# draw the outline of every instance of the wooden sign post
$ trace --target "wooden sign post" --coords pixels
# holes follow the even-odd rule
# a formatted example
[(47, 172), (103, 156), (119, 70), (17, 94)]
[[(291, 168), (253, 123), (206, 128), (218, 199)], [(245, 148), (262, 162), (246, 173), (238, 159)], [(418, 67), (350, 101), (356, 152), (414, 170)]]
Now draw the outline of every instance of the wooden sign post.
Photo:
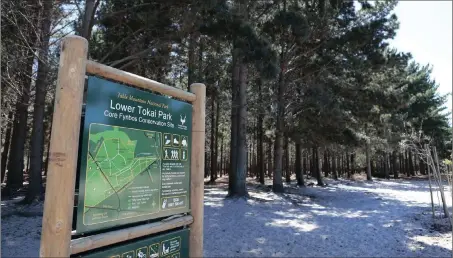
[[(190, 86), (191, 92), (187, 92), (140, 76), (87, 60), (88, 44), (85, 38), (75, 36), (67, 36), (62, 41), (51, 136), (49, 165), (45, 198), (40, 253), (40, 257), (67, 257), (142, 237), (163, 232), (169, 230), (188, 226), (190, 230), (189, 241), (189, 257), (203, 257), (203, 207), (204, 185), (203, 176), (204, 172), (205, 112), (205, 85), (196, 83)], [(87, 73), (96, 76), (121, 83), (156, 92), (192, 103), (192, 109), (191, 144), (188, 151), (179, 150), (190, 157), (190, 207), (189, 214), (183, 213), (168, 217), (170, 211), (164, 211), (161, 216), (153, 215), (152, 219), (163, 217), (162, 220), (104, 232), (71, 239), (73, 235), (80, 235), (72, 230), (74, 200), (79, 151), (80, 127), (81, 120), (85, 77)], [(178, 107), (188, 105), (174, 100), (164, 100)], [(184, 202), (177, 202), (179, 198), (171, 197), (176, 207)], [(164, 199), (165, 204), (169, 198), (160, 196)], [(186, 118), (181, 117), (183, 126)], [(176, 148), (173, 153), (178, 156)]]

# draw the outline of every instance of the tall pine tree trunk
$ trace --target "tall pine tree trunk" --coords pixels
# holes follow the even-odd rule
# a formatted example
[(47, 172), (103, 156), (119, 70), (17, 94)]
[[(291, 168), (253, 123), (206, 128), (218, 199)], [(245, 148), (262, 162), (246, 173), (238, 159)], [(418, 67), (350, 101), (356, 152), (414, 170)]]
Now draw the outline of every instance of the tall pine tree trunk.
[(315, 160), (314, 158), (315, 164), (315, 174), (317, 181), (317, 185), (320, 186), (324, 186), (324, 184), (322, 180), (322, 177), (320, 169), (319, 149), (318, 147), (314, 147), (314, 152)]
[(372, 181), (371, 169), (370, 154), (370, 145), (367, 141), (366, 146), (366, 169), (367, 179), (368, 181)]
[(387, 152), (384, 152), (384, 167), (385, 177), (386, 179), (390, 179), (389, 170), (390, 172), (389, 165), (389, 158), (388, 158), (389, 156)]
[[(263, 118), (263, 111), (261, 107), (261, 105), (259, 111), (258, 116), (258, 129), (257, 127), (258, 133), (258, 144), (257, 148), (258, 154), (258, 166), (259, 182), (264, 185), (265, 181), (264, 177), (265, 177), (264, 150), (264, 145)], [(258, 82), (258, 93), (259, 99), (262, 99), (261, 79)]]
[(323, 159), (324, 160), (323, 163), (324, 163), (323, 168), (325, 176), (326, 177), (330, 176), (329, 175), (329, 168), (328, 159), (327, 148), (324, 152)]
[(268, 166), (267, 171), (269, 179), (270, 178), (272, 178), (273, 169), (272, 158), (272, 148), (273, 144), (272, 143), (272, 139), (269, 139), (268, 144), (268, 149), (267, 147), (268, 155)]
[[(307, 173), (307, 164), (309, 157), (308, 159), (308, 154), (309, 150), (307, 150), (303, 156), (302, 172), (301, 175), (303, 181), (304, 179), (304, 178)], [(301, 151), (302, 153), (302, 150)]]
[(9, 111), (8, 116), (8, 121), (6, 125), (7, 129), (6, 129), (4, 142), (3, 146), (3, 150), (1, 158), (1, 181), (0, 183), (3, 183), (6, 171), (6, 165), (7, 163), (9, 150), (11, 141), (12, 125), (11, 120), (12, 122), (13, 116), (13, 111)]
[(85, 8), (84, 17), (82, 23), (82, 27), (81, 36), (87, 39), (88, 41), (89, 39), (90, 41), (92, 28), (94, 24), (94, 18), (96, 11), (96, 10), (100, 3), (100, 0), (86, 0), (85, 4)]
[(241, 63), (240, 68), (239, 99), (238, 122), (238, 147), (237, 170), (238, 179), (237, 184), (237, 190), (236, 195), (243, 196), (247, 195), (246, 185), (247, 159), (247, 132), (246, 128), (247, 124), (247, 104), (246, 100), (247, 94), (247, 67), (245, 63)]
[(28, 49), (24, 54), (28, 56), (23, 73), (20, 79), (22, 86), (21, 94), (18, 98), (15, 109), (14, 121), (12, 137), (8, 165), (8, 172), (6, 185), (9, 192), (15, 191), (23, 185), (24, 176), (23, 172), (24, 168), (24, 160), (25, 144), (28, 128), (27, 124), (28, 116), (28, 106), (30, 99), (30, 94), (31, 80), (28, 75), (31, 74), (34, 57), (32, 51)]
[(290, 178), (291, 174), (290, 167), (290, 156), (289, 154), (290, 150), (289, 141), (289, 137), (285, 135), (285, 178), (287, 183), (290, 183)]
[(216, 179), (216, 164), (215, 159), (216, 161), (215, 144), (215, 114), (216, 116), (215, 107), (215, 94), (214, 89), (212, 89), (211, 106), (211, 131), (210, 148), (211, 154), (210, 183), (214, 183)]
[(332, 152), (331, 158), (332, 162), (332, 172), (334, 180), (338, 180), (337, 162), (337, 159), (335, 155), (335, 152)]
[(239, 58), (239, 49), (235, 49), (233, 52), (233, 58), (232, 81), (232, 96), (231, 119), (231, 129), (230, 154), (229, 191), (230, 194), (235, 194), (236, 191), (235, 187), (237, 179), (236, 171), (238, 142), (238, 108), (239, 86), (239, 75), (240, 71)]
[(232, 128), (231, 132), (232, 146), (231, 154), (232, 158), (231, 170), (229, 182), (229, 196), (246, 196), (247, 194), (246, 186), (247, 166), (247, 148), (246, 133), (247, 111), (246, 106), (247, 68), (242, 59), (239, 55), (240, 49), (235, 48), (233, 55), (234, 62), (233, 63), (233, 94), (232, 117)]
[(419, 157), (419, 161), (420, 173), (422, 175), (426, 175), (426, 167), (425, 163), (421, 157)]
[(410, 174), (411, 176), (415, 176), (414, 161), (412, 157), (413, 156), (412, 154), (412, 150), (410, 150), (408, 151), (409, 157), (409, 166)]
[(282, 171), (283, 148), (283, 144), (284, 118), (284, 92), (286, 91), (285, 87), (284, 74), (283, 68), (280, 72), (278, 85), (277, 90), (277, 107), (276, 130), (276, 134), (274, 150), (275, 150), (274, 156), (273, 185), (273, 192), (283, 192)]
[(398, 169), (399, 170), (397, 162), (397, 154), (395, 150), (392, 153), (392, 158), (394, 173), (394, 178), (397, 179), (399, 178), (399, 173)]
[(407, 177), (410, 177), (409, 160), (408, 157), (408, 151), (406, 148), (405, 153), (405, 170)]
[(224, 148), (223, 141), (223, 136), (220, 136), (221, 141), (220, 146), (220, 161), (219, 174), (221, 178), (223, 175), (224, 159), (224, 150), (223, 152)]
[(188, 90), (190, 90), (190, 85), (195, 82), (195, 69), (196, 71), (195, 64), (195, 56), (196, 42), (197, 42), (194, 31), (193, 32), (189, 34), (189, 38), (188, 55)]
[(214, 158), (215, 164), (215, 171), (216, 180), (218, 175), (219, 170), (218, 161), (218, 147), (219, 143), (218, 139), (219, 135), (219, 129), (220, 115), (220, 111), (219, 104), (220, 106), (220, 101), (217, 95), (216, 96), (216, 117), (215, 122), (216, 120), (215, 127), (215, 147), (214, 145), (215, 151), (215, 160)]
[(353, 152), (353, 154), (352, 152), (350, 156), (351, 160), (351, 174), (355, 174), (356, 171), (354, 170), (356, 169), (355, 164), (355, 152)]
[(304, 186), (305, 185), (304, 180), (302, 166), (302, 151), (301, 144), (297, 142), (295, 146), (295, 173), (296, 175), (297, 185), (302, 186)]
[(351, 177), (351, 173), (349, 159), (348, 154), (345, 155), (346, 164), (347, 174), (347, 178), (350, 179)]
[(40, 197), (43, 191), (42, 186), (43, 156), (44, 134), (45, 97), (47, 90), (47, 78), (49, 71), (48, 56), (52, 11), (53, 5), (53, 1), (44, 1), (42, 8), (42, 22), (40, 30), (40, 37), (38, 53), (38, 65), (37, 78), (35, 86), (36, 90), (33, 117), (33, 126), (30, 145), (31, 158), (30, 156), (29, 185), (26, 197), (24, 202), (31, 203), (36, 198)]

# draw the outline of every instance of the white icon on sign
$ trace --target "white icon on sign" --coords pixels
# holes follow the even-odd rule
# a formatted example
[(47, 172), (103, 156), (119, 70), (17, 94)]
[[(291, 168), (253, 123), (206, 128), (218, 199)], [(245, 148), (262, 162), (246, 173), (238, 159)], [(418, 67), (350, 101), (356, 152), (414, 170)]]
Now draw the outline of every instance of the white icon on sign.
[(173, 143), (177, 145), (179, 144), (179, 141), (175, 138), (174, 137)]
[(140, 250), (137, 255), (138, 257), (139, 258), (146, 258), (146, 255)]
[(163, 210), (164, 209), (166, 208), (167, 200), (168, 199), (164, 199), (162, 206)]
[(181, 143), (183, 147), (187, 147), (187, 141), (185, 137), (183, 138)]
[(186, 114), (183, 119), (182, 115), (180, 115), (181, 126), (182, 125), (184, 125), (186, 121)]
[(164, 254), (164, 255), (169, 253), (169, 247), (165, 248), (165, 243), (163, 243), (162, 250), (162, 254)]
[(165, 152), (165, 159), (168, 159), (168, 152), (166, 148), (164, 152)]
[(182, 155), (182, 159), (185, 160), (185, 152), (183, 150)]
[(167, 145), (171, 143), (171, 141), (172, 140), (168, 139), (167, 135), (163, 136), (165, 137), (165, 145)]
[(172, 159), (178, 159), (178, 151), (176, 150), (172, 150), (172, 151), (171, 155)]

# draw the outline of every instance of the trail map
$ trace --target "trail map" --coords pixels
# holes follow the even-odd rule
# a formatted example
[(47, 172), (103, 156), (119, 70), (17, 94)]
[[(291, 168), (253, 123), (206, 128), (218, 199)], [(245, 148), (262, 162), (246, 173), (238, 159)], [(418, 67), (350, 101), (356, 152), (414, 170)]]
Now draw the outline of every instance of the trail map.
[[(108, 218), (115, 214), (119, 218), (137, 215), (141, 212), (149, 212), (149, 207), (155, 208), (156, 213), (159, 209), (159, 192), (154, 190), (160, 188), (161, 138), (161, 133), (99, 124), (91, 124), (89, 136), (89, 147), (87, 165), (84, 213), (92, 216), (91, 223), (102, 222), (104, 217)], [(139, 209), (148, 203), (152, 204), (145, 209)]]

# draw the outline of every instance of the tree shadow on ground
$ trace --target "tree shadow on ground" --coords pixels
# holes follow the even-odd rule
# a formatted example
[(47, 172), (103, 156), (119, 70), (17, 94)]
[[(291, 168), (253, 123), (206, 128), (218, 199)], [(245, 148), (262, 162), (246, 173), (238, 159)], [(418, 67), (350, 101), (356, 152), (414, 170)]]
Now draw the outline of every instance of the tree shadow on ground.
[(422, 256), (451, 257), (451, 250), (428, 243), (427, 238), (441, 235), (425, 227), (414, 218), (414, 214), (427, 210), (426, 206), (416, 202), (411, 203), (390, 199), (375, 193), (365, 193), (358, 191), (346, 191), (335, 186), (315, 190), (299, 189), (298, 193), (291, 192), (279, 195), (249, 187), (252, 199), (225, 199), (227, 189), (213, 186), (205, 189), (205, 256), (241, 256), (270, 257), (275, 256), (298, 257), (302, 256), (307, 257), (319, 256), (330, 257), (418, 257)]

